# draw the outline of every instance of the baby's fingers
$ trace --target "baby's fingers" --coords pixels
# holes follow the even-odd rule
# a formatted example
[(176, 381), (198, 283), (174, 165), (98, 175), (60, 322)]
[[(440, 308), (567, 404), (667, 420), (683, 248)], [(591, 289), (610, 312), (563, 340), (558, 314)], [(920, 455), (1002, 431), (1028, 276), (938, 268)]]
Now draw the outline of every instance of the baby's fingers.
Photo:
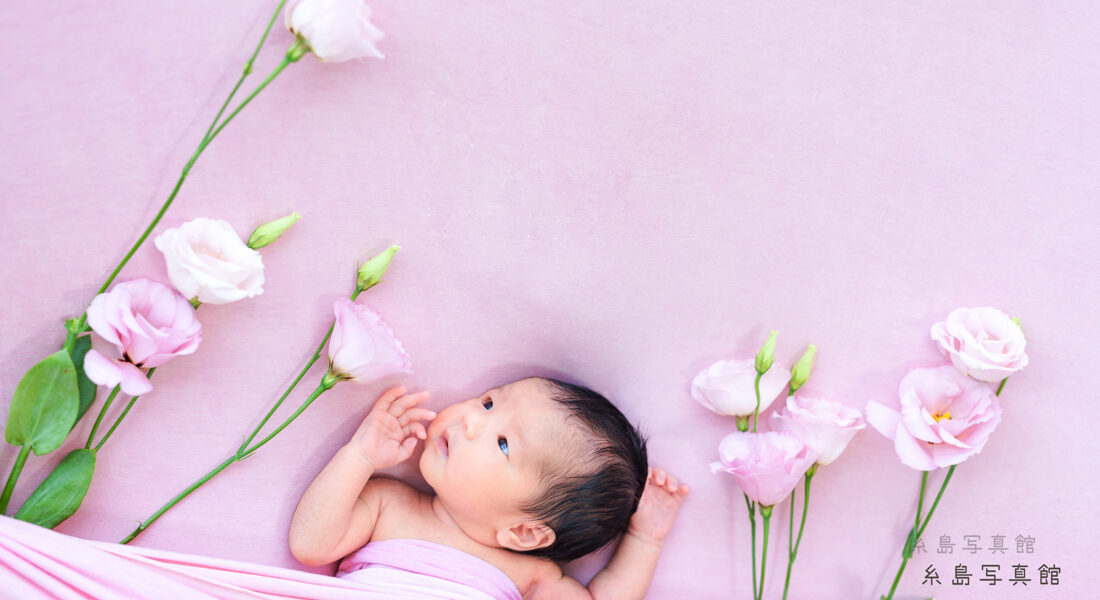
[(668, 474), (664, 469), (652, 467), (650, 469), (649, 480), (658, 486), (673, 494), (680, 493), (686, 494), (688, 486), (680, 484), (674, 476)]
[(406, 411), (398, 417), (398, 421), (403, 427), (411, 423), (421, 421), (430, 421), (436, 417), (436, 413), (432, 410), (418, 407)]
[(418, 442), (418, 437), (408, 437), (401, 443), (398, 454), (398, 462), (402, 462), (408, 459), (412, 454)]
[(388, 411), (391, 415), (398, 416), (415, 406), (429, 397), (429, 391), (423, 391), (417, 393), (403, 396), (399, 398), (388, 407)]
[(395, 386), (385, 391), (376, 401), (374, 405), (374, 409), (383, 410), (388, 410), (394, 401), (407, 391), (403, 386)]
[(415, 422), (403, 427), (403, 432), (406, 436), (410, 436), (421, 439), (421, 440), (426, 439), (426, 428), (421, 422)]

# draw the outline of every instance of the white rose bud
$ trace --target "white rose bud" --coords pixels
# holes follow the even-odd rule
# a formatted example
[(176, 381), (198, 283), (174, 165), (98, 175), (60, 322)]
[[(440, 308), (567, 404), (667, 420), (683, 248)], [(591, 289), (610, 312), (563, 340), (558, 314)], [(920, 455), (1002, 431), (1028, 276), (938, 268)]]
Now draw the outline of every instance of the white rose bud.
[(343, 62), (366, 56), (382, 59), (384, 55), (373, 46), (385, 35), (370, 22), (371, 9), (360, 0), (291, 0), (283, 11), (286, 28), (308, 45), (310, 50), (321, 60), (327, 62)]

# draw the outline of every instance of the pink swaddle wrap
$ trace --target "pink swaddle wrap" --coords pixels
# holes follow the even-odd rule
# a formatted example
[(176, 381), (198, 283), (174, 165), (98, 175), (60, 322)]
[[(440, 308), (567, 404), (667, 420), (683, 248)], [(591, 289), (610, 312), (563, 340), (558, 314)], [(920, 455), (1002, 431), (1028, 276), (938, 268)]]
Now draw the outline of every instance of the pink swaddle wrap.
[[(0, 598), (27, 600), (138, 600), (142, 599), (213, 600), (520, 600), (520, 595), (511, 581), (491, 564), (444, 546), (406, 540), (373, 543), (349, 557), (343, 564), (356, 572), (341, 578), (264, 565), (79, 539), (0, 515)], [(392, 547), (394, 557), (385, 556)]]
[(345, 558), (341, 563), (337, 576), (345, 580), (364, 584), (368, 587), (375, 585), (409, 585), (421, 590), (431, 589), (433, 594), (417, 596), (424, 598), (455, 600), (521, 600), (521, 595), (513, 582), (500, 570), (486, 561), (456, 549), (427, 541), (408, 539), (393, 539), (372, 542)]

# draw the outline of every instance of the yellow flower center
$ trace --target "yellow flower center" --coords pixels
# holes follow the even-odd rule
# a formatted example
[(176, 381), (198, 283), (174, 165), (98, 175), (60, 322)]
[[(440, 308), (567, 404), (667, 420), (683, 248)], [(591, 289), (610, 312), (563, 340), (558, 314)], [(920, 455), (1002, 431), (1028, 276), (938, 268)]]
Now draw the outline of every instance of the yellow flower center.
[(942, 419), (950, 420), (951, 416), (949, 411), (943, 411), (945, 412), (933, 414), (932, 416), (935, 421), (938, 422)]

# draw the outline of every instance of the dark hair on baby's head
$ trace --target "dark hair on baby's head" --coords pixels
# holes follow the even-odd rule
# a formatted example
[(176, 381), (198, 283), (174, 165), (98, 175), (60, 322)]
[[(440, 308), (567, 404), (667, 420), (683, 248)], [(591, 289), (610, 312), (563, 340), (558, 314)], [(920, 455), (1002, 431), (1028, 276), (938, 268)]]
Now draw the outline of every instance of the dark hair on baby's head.
[(645, 486), (648, 470), (645, 440), (620, 411), (603, 396), (585, 387), (547, 378), (539, 379), (550, 388), (550, 397), (566, 410), (569, 418), (578, 421), (587, 434), (589, 447), (586, 470), (579, 473), (560, 469), (556, 474), (550, 469), (548, 480), (540, 496), (524, 507), (524, 511), (538, 519), (554, 531), (556, 540), (550, 546), (526, 552), (561, 563), (578, 558), (601, 548), (626, 530)]

